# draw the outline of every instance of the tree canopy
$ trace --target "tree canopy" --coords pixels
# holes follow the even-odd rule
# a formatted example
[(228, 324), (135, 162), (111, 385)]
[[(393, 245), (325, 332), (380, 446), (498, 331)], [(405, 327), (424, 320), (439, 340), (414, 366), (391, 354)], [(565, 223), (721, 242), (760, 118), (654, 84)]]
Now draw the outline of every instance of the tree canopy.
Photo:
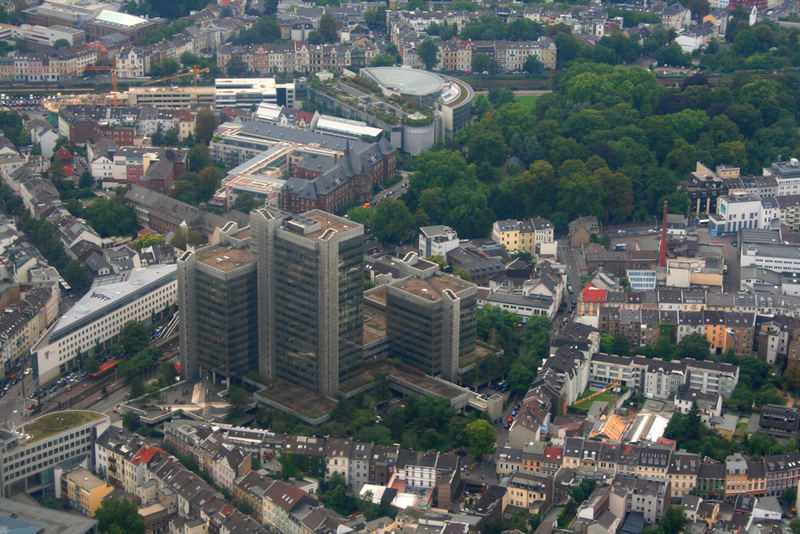
[(482, 419), (477, 419), (466, 425), (465, 431), (469, 445), (473, 454), (478, 457), (488, 454), (494, 451), (497, 435), (496, 431), (489, 421)]
[(135, 213), (131, 207), (124, 203), (121, 199), (116, 197), (109, 199), (99, 198), (92, 203), (83, 210), (84, 215), (92, 227), (103, 237), (131, 235), (135, 233), (138, 227)]
[(417, 49), (417, 53), (421, 60), (424, 64), (426, 69), (430, 70), (435, 67), (437, 62), (438, 46), (432, 39), (424, 39)]
[(98, 530), (99, 534), (145, 534), (145, 526), (143, 518), (138, 513), (137, 507), (132, 501), (122, 498), (113, 498), (104, 500), (101, 507), (96, 510), (95, 518), (98, 522)]
[[(679, 183), (698, 160), (712, 167), (721, 164), (739, 165), (743, 173), (758, 174), (780, 155), (793, 153), (800, 143), (792, 110), (800, 106), (800, 75), (786, 74), (768, 79), (743, 74), (735, 85), (710, 85), (701, 77), (695, 77), (678, 90), (667, 90), (658, 83), (654, 74), (641, 68), (573, 61), (556, 78), (555, 92), (538, 97), (533, 111), (494, 90), (494, 110), (484, 103), (481, 118), (451, 139), (418, 156), (408, 191), (402, 198), (419, 224), (446, 224), (456, 229), (463, 238), (486, 236), (495, 218), (521, 218), (538, 215), (550, 219), (557, 228), (565, 228), (568, 221), (583, 215), (597, 215), (605, 224), (647, 220), (668, 200), (672, 213), (686, 213), (689, 202)], [(505, 164), (511, 156), (520, 159), (524, 166), (521, 172)], [(787, 103), (776, 106), (779, 96)], [(473, 65), (476, 71), (488, 65)], [(480, 63), (480, 52), (472, 58)]]
[(148, 333), (147, 329), (143, 323), (139, 321), (127, 321), (121, 329), (119, 336), (120, 342), (126, 354), (131, 355), (136, 354), (146, 347), (148, 340)]

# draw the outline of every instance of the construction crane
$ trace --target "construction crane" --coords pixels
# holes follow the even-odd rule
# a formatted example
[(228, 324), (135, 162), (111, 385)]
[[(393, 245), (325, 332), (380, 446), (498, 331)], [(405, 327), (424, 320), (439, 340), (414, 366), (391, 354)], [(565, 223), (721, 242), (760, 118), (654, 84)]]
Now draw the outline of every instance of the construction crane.
[(618, 376), (614, 382), (608, 385), (604, 388), (589, 395), (575, 402), (572, 406), (576, 406), (597, 396), (607, 392), (619, 386), (622, 378), (622, 372), (620, 372)]
[(209, 73), (209, 68), (205, 68), (199, 69), (196, 65), (188, 71), (183, 73), (179, 73), (146, 82), (141, 85), (145, 86), (152, 85), (158, 83), (191, 75), (195, 76), (194, 77), (194, 84), (196, 87), (198, 80), (198, 75), (201, 73)]
[(117, 72), (121, 70), (128, 71), (134, 71), (137, 69), (121, 68), (116, 67), (116, 60), (113, 65), (103, 65), (87, 66), (83, 69), (86, 71), (110, 71), (112, 79), (112, 89), (113, 93), (114, 107), (118, 107)]

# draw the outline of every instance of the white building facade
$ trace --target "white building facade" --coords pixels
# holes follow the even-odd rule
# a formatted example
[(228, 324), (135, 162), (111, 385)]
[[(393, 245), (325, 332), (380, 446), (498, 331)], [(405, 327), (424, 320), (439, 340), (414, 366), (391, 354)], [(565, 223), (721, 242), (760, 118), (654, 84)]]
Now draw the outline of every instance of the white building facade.
[(58, 321), (51, 331), (32, 350), (37, 356), (40, 383), (46, 383), (58, 377), (60, 373), (72, 367), (76, 356), (80, 353), (85, 353), (116, 337), (124, 325), (130, 321), (148, 322), (155, 316), (176, 305), (177, 299), (177, 287), (176, 268), (174, 264), (144, 267), (97, 281), (83, 298)]

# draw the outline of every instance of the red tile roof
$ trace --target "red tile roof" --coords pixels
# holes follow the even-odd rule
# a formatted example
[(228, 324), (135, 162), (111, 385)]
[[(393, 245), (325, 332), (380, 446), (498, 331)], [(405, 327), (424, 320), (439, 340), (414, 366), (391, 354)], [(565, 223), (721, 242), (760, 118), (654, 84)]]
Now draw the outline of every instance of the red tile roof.
[(545, 460), (561, 462), (563, 454), (563, 448), (555, 447), (546, 447), (544, 451), (543, 456)]
[(55, 156), (58, 158), (63, 160), (67, 159), (71, 159), (74, 157), (73, 156), (69, 150), (62, 146), (56, 153)]
[(166, 453), (161, 449), (157, 447), (151, 446), (145, 446), (137, 452), (132, 461), (135, 465), (139, 465), (143, 463), (147, 464), (153, 459), (156, 454), (161, 453)]
[(596, 288), (590, 283), (583, 289), (582, 293), (582, 298), (584, 302), (595, 303), (607, 302), (607, 290)]
[(310, 123), (313, 119), (313, 114), (309, 112), (305, 111), (298, 111), (295, 118), (295, 122), (301, 122), (302, 119), (306, 124)]

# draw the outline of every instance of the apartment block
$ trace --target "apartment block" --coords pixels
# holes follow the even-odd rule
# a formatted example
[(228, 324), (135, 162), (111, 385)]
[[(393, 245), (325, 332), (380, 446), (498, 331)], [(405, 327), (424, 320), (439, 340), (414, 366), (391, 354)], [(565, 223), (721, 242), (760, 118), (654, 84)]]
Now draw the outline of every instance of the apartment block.
[(524, 509), (534, 513), (546, 514), (551, 507), (553, 495), (553, 477), (537, 473), (513, 472), (509, 478), (506, 485), (507, 489), (503, 499), (503, 507), (512, 506)]
[(60, 494), (74, 509), (85, 515), (94, 517), (96, 511), (102, 504), (103, 498), (113, 491), (112, 487), (84, 468), (79, 467), (63, 473), (57, 482), (60, 486)]
[(421, 227), (419, 235), (419, 251), (420, 257), (425, 258), (435, 255), (446, 257), (447, 253), (459, 246), (459, 241), (457, 233), (450, 227), (441, 225)]
[(536, 248), (538, 244), (553, 243), (553, 224), (540, 216), (528, 219), (520, 220), (501, 220), (494, 223), (492, 229), (492, 239), (496, 242), (503, 245), (510, 251), (525, 251), (533, 255), (537, 254)]
[(669, 482), (661, 482), (646, 480), (626, 475), (619, 474), (613, 479), (609, 502), (609, 509), (618, 517), (624, 517), (627, 512), (638, 512), (643, 515), (646, 523), (655, 525), (663, 516), (670, 504), (671, 494)]

